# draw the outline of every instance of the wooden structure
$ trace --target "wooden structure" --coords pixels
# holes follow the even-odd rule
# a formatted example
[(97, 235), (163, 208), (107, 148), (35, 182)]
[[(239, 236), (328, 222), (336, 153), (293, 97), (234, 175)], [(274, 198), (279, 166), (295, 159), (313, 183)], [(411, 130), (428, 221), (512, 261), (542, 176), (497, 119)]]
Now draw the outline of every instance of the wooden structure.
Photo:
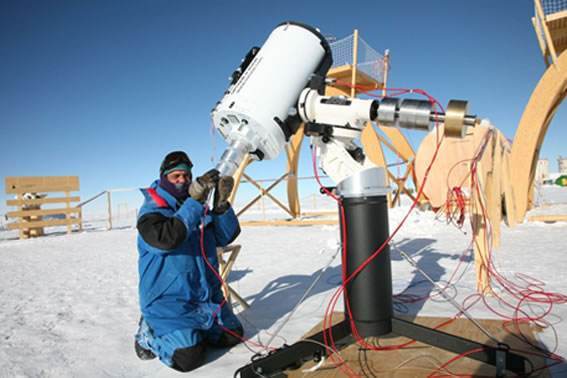
[[(486, 265), (490, 251), (500, 243), (500, 224), (503, 219), (510, 226), (523, 222), (527, 211), (533, 206), (533, 194), (535, 174), (540, 150), (548, 127), (558, 107), (564, 99), (567, 91), (567, 8), (545, 15), (541, 0), (534, 0), (535, 8), (534, 25), (544, 60), (548, 67), (532, 94), (521, 119), (512, 144), (496, 129), (485, 122), (474, 129), (463, 140), (445, 139), (440, 148), (437, 160), (431, 170), (424, 191), (428, 201), (434, 209), (445, 208), (451, 212), (454, 205), (448, 195), (454, 187), (465, 188), (467, 195), (466, 211), (471, 218), (474, 237), (474, 246), (478, 292), (485, 292), (491, 288), (486, 272)], [(422, 142), (416, 156), (416, 166), (417, 182), (421, 184), (437, 143), (436, 135), (433, 131)], [(552, 221), (566, 219), (561, 215), (551, 216), (531, 216), (529, 220)], [(479, 190), (471, 188), (471, 168), (474, 157), (478, 156), (474, 177)], [(553, 5), (553, 0), (547, 0), (547, 4)]]
[[(369, 121), (361, 135), (361, 142), (368, 158), (375, 164), (386, 169), (389, 178), (397, 187), (393, 201), (390, 197), (390, 206), (394, 205), (404, 193), (414, 200), (413, 194), (405, 187), (409, 177), (415, 185), (415, 175), (413, 171), (413, 166), (415, 155), (413, 148), (399, 128), (385, 127), (377, 124), (377, 129)], [(386, 96), (387, 76), (389, 68), (389, 51), (384, 56), (384, 77), (383, 82), (379, 82), (356, 69), (356, 55), (352, 65), (336, 67), (330, 70), (328, 76), (340, 82), (349, 82), (351, 85), (338, 85), (327, 88), (327, 95), (355, 97), (360, 91), (356, 88), (361, 88), (366, 91), (383, 89), (382, 95)], [(390, 149), (404, 164), (406, 171), (401, 177), (397, 177), (388, 166), (384, 148)], [(355, 42), (358, 34), (355, 29)]]
[[(239, 184), (243, 179), (250, 183), (258, 189), (260, 193), (239, 210), (238, 217), (263, 197), (267, 197), (291, 217), (287, 220), (242, 221), (242, 225), (297, 225), (320, 224), (336, 224), (338, 219), (312, 219), (309, 213), (303, 213), (300, 206), (298, 188), (298, 166), (301, 148), (304, 137), (303, 126), (295, 133), (286, 148), (287, 162), (286, 170), (272, 184), (265, 188), (257, 181), (244, 172), (251, 161), (250, 157), (245, 158), (234, 176), (236, 184), (230, 199), (234, 203)], [(361, 141), (369, 158), (378, 166), (387, 168), (388, 176), (398, 187), (396, 200), (403, 193), (413, 198), (411, 193), (406, 187), (406, 183), (409, 178), (415, 183), (415, 175), (413, 171), (414, 152), (410, 144), (399, 129), (377, 125), (383, 136), (369, 122), (361, 135)], [(359, 64), (358, 59), (359, 40), (358, 31), (353, 32), (352, 63), (334, 67), (330, 69), (327, 76), (337, 80), (338, 84), (327, 87), (326, 95), (337, 95), (353, 97), (360, 93), (362, 88), (366, 91), (384, 89), (386, 85), (389, 67), (389, 51), (384, 54), (384, 71), (382, 80), (378, 80), (358, 68)], [(395, 153), (406, 165), (406, 173), (401, 177), (397, 177), (387, 166), (386, 158), (383, 147), (387, 147)], [(287, 184), (287, 205), (269, 192), (284, 180)]]
[[(567, 29), (567, 8), (551, 13), (545, 14), (541, 0), (534, 0), (535, 8), (535, 15), (532, 19), (540, 48), (547, 68), (533, 92), (521, 118), (512, 146), (511, 161), (511, 178), (514, 183), (514, 189), (516, 222), (522, 222), (526, 213), (533, 205), (533, 185), (538, 158), (545, 134), (554, 115), (567, 93)], [(554, 1), (547, 0), (551, 5)]]
[(563, 222), (567, 222), (567, 215), (555, 215), (551, 214), (549, 215), (534, 215), (529, 217), (528, 220), (531, 221), (539, 221), (547, 223)]
[[(418, 199), (422, 204), (426, 202), (434, 209), (454, 207), (447, 197), (453, 187), (468, 188), (466, 211), (471, 217), (475, 240), (475, 252), (477, 267), (477, 282), (479, 291), (484, 292), (490, 288), (485, 267), (489, 252), (500, 244), (500, 221), (504, 220), (511, 226), (523, 221), (526, 213), (532, 205), (533, 185), (539, 152), (549, 124), (567, 92), (567, 8), (545, 12), (540, 0), (534, 0), (535, 12), (533, 22), (544, 59), (548, 67), (534, 91), (525, 109), (512, 144), (494, 127), (485, 123), (483, 127), (478, 127), (462, 140), (444, 140), (436, 162), (429, 176), (428, 186), (424, 190), (425, 197)], [(368, 156), (376, 165), (387, 168), (389, 178), (397, 187), (396, 194), (390, 203), (395, 205), (402, 193), (414, 199), (413, 195), (406, 187), (407, 180), (412, 180), (416, 189), (420, 186), (436, 146), (436, 140), (433, 133), (423, 142), (417, 155), (398, 128), (374, 127), (369, 123), (363, 131), (360, 139)], [(377, 81), (358, 69), (357, 54), (358, 32), (354, 31), (352, 63), (332, 68), (327, 75), (337, 80), (338, 84), (327, 89), (327, 95), (357, 96), (358, 89), (371, 90), (385, 89), (388, 70), (388, 53), (384, 58), (385, 68), (383, 82)], [(288, 212), (294, 221), (301, 215), (297, 192), (297, 163), (302, 140), (302, 133), (298, 133), (290, 143), (288, 150), (288, 171), (266, 190), (257, 185), (262, 197), (281, 180), (288, 179)], [(399, 178), (388, 169), (384, 147), (390, 149), (406, 166), (405, 173)], [(471, 160), (475, 155), (475, 187), (471, 188)], [(242, 176), (251, 179), (243, 173), (248, 161), (243, 164), (236, 176), (237, 182)], [(554, 0), (545, 0), (547, 5)], [(285, 208), (280, 201), (279, 206)]]
[[(79, 190), (79, 176), (44, 176), (42, 177), (5, 177), (5, 188), (6, 194), (16, 195), (16, 199), (6, 201), (8, 206), (16, 206), (18, 210), (7, 212), (7, 217), (14, 218), (18, 221), (7, 224), (8, 229), (19, 229), (20, 239), (43, 235), (43, 227), (66, 226), (69, 234), (72, 230), (72, 225), (78, 225), (78, 229), (82, 229), (82, 220), (81, 209), (70, 204), (81, 201), (79, 196), (71, 196), (71, 193)], [(36, 195), (40, 193), (57, 193), (64, 193), (64, 197), (49, 197), (45, 195)], [(41, 205), (63, 205), (63, 207), (42, 209)], [(25, 194), (37, 194), (33, 197)], [(49, 219), (42, 218), (49, 217)]]
[[(222, 289), (225, 297), (228, 303), (231, 303), (232, 296), (244, 309), (248, 309), (250, 307), (248, 303), (228, 284), (228, 279), (233, 266), (239, 253), (241, 249), (241, 246), (236, 244), (223, 247), (217, 247), (217, 257), (219, 264), (219, 272), (225, 285), (223, 285)], [(228, 254), (228, 259), (225, 259), (225, 254)]]
[[(493, 247), (498, 247), (500, 243), (500, 225), (503, 218), (510, 226), (515, 224), (515, 213), (513, 189), (510, 173), (510, 144), (503, 134), (485, 120), (478, 126), (471, 130), (463, 139), (449, 138), (444, 139), (439, 148), (437, 158), (430, 169), (427, 180), (424, 185), (425, 172), (430, 165), (438, 143), (438, 133), (434, 130), (427, 135), (422, 142), (416, 155), (415, 169), (419, 186), (425, 185), (422, 190), (433, 210), (445, 211), (456, 216), (458, 211), (463, 211), (471, 218), (474, 240), (474, 250), (477, 280), (477, 288), (479, 292), (486, 292), (490, 286), (486, 268), (489, 254)], [(455, 189), (463, 193), (462, 209), (457, 209), (457, 199), (453, 197)], [(440, 126), (439, 135), (443, 134), (443, 126)]]

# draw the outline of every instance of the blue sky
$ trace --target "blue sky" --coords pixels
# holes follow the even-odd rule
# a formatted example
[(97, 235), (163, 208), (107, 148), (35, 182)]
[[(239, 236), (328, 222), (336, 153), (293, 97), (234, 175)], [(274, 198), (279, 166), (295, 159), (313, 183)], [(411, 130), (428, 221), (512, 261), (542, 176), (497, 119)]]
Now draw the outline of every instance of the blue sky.
[[(526, 0), (489, 1), (351, 1), (320, 1), (33, 1), (21, 0), (0, 2), (0, 179), (0, 213), (5, 212), (4, 177), (35, 175), (80, 175), (82, 199), (105, 189), (146, 186), (156, 177), (160, 161), (169, 150), (182, 149), (190, 153), (198, 174), (212, 167), (211, 156), (218, 157), (224, 149), (224, 142), (211, 136), (210, 110), (226, 89), (228, 77), (251, 46), (261, 45), (274, 27), (284, 20), (300, 21), (320, 28), (323, 34), (339, 38), (349, 35), (356, 28), (365, 40), (378, 51), (391, 50), (390, 86), (426, 89), (444, 104), (451, 98), (468, 99), (472, 112), (489, 119), (511, 139), (530, 95), (545, 69), (530, 19), (533, 15), (533, 2)], [(562, 106), (549, 128), (541, 155), (550, 159), (552, 171), (556, 169), (556, 155), (567, 155), (565, 123), (567, 112)], [(283, 172), (285, 163), (281, 160), (256, 165), (250, 171), (258, 178), (273, 177)], [(312, 175), (305, 153), (300, 174)], [(415, 131), (407, 136), (416, 147), (423, 136)], [(242, 191), (250, 195), (254, 192), (244, 186)]]

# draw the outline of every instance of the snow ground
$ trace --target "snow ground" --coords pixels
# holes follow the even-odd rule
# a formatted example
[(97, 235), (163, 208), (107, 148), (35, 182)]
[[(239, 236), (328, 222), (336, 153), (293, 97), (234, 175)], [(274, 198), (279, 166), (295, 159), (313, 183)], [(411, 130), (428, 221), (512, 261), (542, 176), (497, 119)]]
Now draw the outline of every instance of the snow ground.
[(537, 206), (528, 213), (528, 216), (545, 215), (563, 215), (567, 214), (567, 188), (557, 186), (543, 185), (536, 190), (536, 197), (535, 199)]
[[(133, 338), (138, 320), (136, 230), (127, 226), (110, 231), (97, 229), (69, 235), (61, 234), (30, 240), (3, 240), (0, 245), (0, 377), (173, 377), (182, 375), (156, 361), (139, 361), (133, 352)], [(265, 343), (282, 321), (335, 252), (338, 235), (337, 226), (316, 226), (312, 227), (246, 227), (236, 242), (243, 246), (229, 282), (252, 306), (249, 310), (236, 309), (245, 326), (247, 338)], [(513, 273), (521, 272), (546, 281), (546, 290), (567, 294), (565, 239), (567, 223), (525, 223), (513, 229), (502, 228), (502, 245), (494, 254), (502, 274), (519, 282)], [(400, 248), (413, 255), (420, 267), (436, 280), (447, 280), (459, 263), (459, 256), (468, 246), (470, 236), (434, 218), (434, 214), (415, 212), (394, 240)], [(340, 258), (336, 258), (303, 304), (273, 344), (292, 343), (321, 320), (327, 303), (340, 280)], [(229, 351), (213, 351), (209, 356), (209, 362), (192, 376), (209, 377), (229, 377), (239, 367), (249, 362), (252, 353), (241, 345)], [(410, 286), (413, 293), (428, 294), (432, 288), (422, 284), (422, 277), (392, 249), (392, 261), (394, 292), (399, 292)], [(457, 312), (448, 302), (437, 299), (407, 307), (397, 306), (397, 310), (424, 315), (451, 316)], [(559, 337), (558, 355), (567, 356), (567, 305), (557, 305), (548, 319), (554, 323)], [(474, 264), (466, 257), (467, 272), (449, 292), (460, 301), (474, 292)], [(390, 212), (390, 230), (394, 229), (408, 208), (403, 206)], [(496, 318), (479, 303), (470, 310), (477, 318)], [(541, 335), (548, 348), (555, 349), (554, 333), (548, 328)], [(566, 376), (567, 367), (556, 369), (555, 376)]]

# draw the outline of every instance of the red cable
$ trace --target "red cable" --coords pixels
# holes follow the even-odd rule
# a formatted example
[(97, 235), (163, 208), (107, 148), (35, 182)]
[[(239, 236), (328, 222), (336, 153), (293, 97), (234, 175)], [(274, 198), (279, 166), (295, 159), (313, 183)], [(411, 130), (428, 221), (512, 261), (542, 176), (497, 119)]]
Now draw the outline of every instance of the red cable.
[[(536, 286), (540, 291), (534, 291), (531, 284), (522, 291), (515, 295), (510, 289), (519, 287), (505, 279), (497, 273), (490, 254), (488, 262), (482, 261), (485, 270), (486, 269), (489, 280), (493, 277), (509, 292), (520, 301), (516, 307), (514, 319), (516, 324), (523, 318), (518, 318), (517, 314), (520, 310), (522, 302), (529, 299), (532, 302), (549, 304), (548, 309), (541, 315), (537, 317), (524, 317), (531, 321), (540, 320), (551, 311), (553, 303), (558, 301), (565, 302), (565, 296), (557, 294), (544, 293), (541, 288), (543, 284), (541, 281), (537, 281)], [(471, 188), (476, 189), (477, 193), (480, 199), (480, 187), (478, 183), (475, 179), (477, 171), (477, 164), (482, 156), (493, 134), (492, 130), (486, 134), (481, 147), (474, 157), (471, 167)], [(460, 213), (457, 223), (461, 228), (464, 223), (465, 204), (464, 195), (460, 187), (457, 187), (453, 190), (455, 194), (457, 207)], [(332, 324), (332, 315), (335, 306), (341, 293), (346, 290), (346, 285), (357, 273), (358, 269), (353, 274), (346, 279), (330, 301), (326, 314), (331, 319), (330, 324)], [(401, 89), (388, 89), (391, 90), (397, 90), (401, 93), (422, 93), (418, 90), (412, 91)], [(382, 246), (364, 263), (369, 263), (372, 259), (380, 253), (384, 246)], [(486, 211), (481, 200), (481, 205), (483, 216), (483, 221), (488, 225), (487, 220)], [(491, 236), (491, 229), (489, 228), (484, 241), (488, 246)], [(350, 307), (347, 299), (345, 306), (351, 320)], [(355, 326), (353, 329), (353, 336), (360, 338)], [(486, 297), (482, 295), (482, 299), (489, 309), (491, 308), (486, 301)], [(425, 179), (417, 196), (418, 199), (425, 184)], [(366, 265), (362, 264), (359, 268), (361, 271)], [(537, 298), (538, 293), (546, 299)], [(451, 278), (452, 279), (457, 270), (456, 268)], [(341, 84), (348, 86), (346, 83), (338, 82)], [(355, 87), (364, 89), (360, 85)], [(439, 104), (436, 100), (431, 102)], [(414, 201), (410, 212), (413, 210)], [(552, 301), (550, 297), (556, 298)], [(463, 178), (464, 183), (467, 177)], [(400, 223), (403, 224), (406, 218)], [(342, 233), (346, 236), (346, 231)], [(316, 167), (314, 163), (315, 171), (316, 173)], [(504, 300), (499, 297), (502, 302)], [(511, 305), (504, 301), (509, 306)], [(531, 278), (529, 276), (524, 277)], [(375, 347), (370, 349), (376, 349)], [(394, 233), (398, 230), (397, 228)]]
[(476, 348), (460, 354), (452, 358), (448, 361), (439, 367), (433, 372), (428, 376), (428, 378), (437, 377), (439, 377), (434, 374), (445, 367), (454, 362), (471, 354), (481, 352), (485, 349), (481, 348)]
[[(200, 231), (200, 242), (201, 254), (207, 266), (211, 272), (215, 275), (222, 287), (227, 287), (227, 285), (216, 269), (212, 265), (209, 261), (205, 251), (204, 242), (204, 220), (207, 215), (209, 210), (207, 206), (204, 206), (204, 212), (201, 224)], [(253, 345), (257, 347), (263, 348), (265, 350), (275, 350), (275, 349), (250, 340), (250, 339), (245, 338), (232, 330), (220, 324), (218, 324), (221, 328), (224, 331), (236, 338), (249, 345)], [(213, 314), (213, 321), (217, 321), (216, 320), (223, 307), (226, 303), (226, 299), (223, 295), (223, 299)]]
[[(337, 302), (342, 292), (346, 292), (346, 285), (380, 253), (396, 234), (407, 219), (417, 204), (418, 200), (421, 196), (431, 168), (437, 156), (442, 139), (438, 143), (432, 160), (425, 173), (424, 180), (410, 209), (398, 226), (386, 241), (370, 256), (349, 276), (343, 279), (343, 283), (333, 296), (327, 307), (323, 323), (324, 335), (325, 344), (330, 341), (332, 350), (336, 350), (330, 327), (332, 324), (332, 316)], [(358, 343), (369, 349), (378, 350), (382, 350), (387, 349), (391, 350), (401, 348), (414, 342), (412, 341), (398, 346), (377, 348), (364, 342), (360, 336), (352, 320), (353, 319), (348, 299), (345, 295), (345, 304), (348, 318), (351, 319), (351, 328)], [(334, 195), (331, 196), (339, 203), (341, 211), (341, 222), (343, 229), (343, 277), (347, 276), (344, 270), (346, 265), (344, 264), (347, 247), (346, 234), (346, 223), (344, 220), (344, 209), (338, 198)], [(427, 96), (432, 105), (436, 105), (442, 107), (439, 102), (422, 90), (404, 90), (407, 92), (418, 93)], [(316, 180), (322, 188), (325, 193), (329, 194), (328, 190), (324, 188), (319, 179), (316, 164), (316, 153), (314, 148), (313, 153), (313, 164)], [(328, 330), (329, 336), (325, 335)]]
[[(488, 261), (482, 260), (480, 265), (486, 272), (489, 282), (495, 281), (508, 294), (518, 302), (514, 305), (505, 299), (491, 288), (491, 292), (494, 297), (498, 299), (500, 303), (513, 310), (512, 315), (507, 315), (495, 309), (488, 303), (486, 295), (481, 296), (484, 304), (491, 312), (502, 318), (507, 319), (503, 324), (504, 329), (510, 323), (514, 325), (519, 335), (518, 337), (528, 345), (541, 351), (547, 356), (557, 361), (563, 361), (562, 357), (558, 356), (551, 352), (541, 350), (538, 346), (531, 343), (521, 331), (519, 324), (525, 322), (532, 322), (536, 323), (541, 322), (550, 326), (555, 336), (557, 334), (554, 328), (547, 322), (544, 319), (552, 310), (554, 304), (567, 302), (567, 297), (561, 294), (544, 292), (543, 288), (545, 284), (541, 281), (521, 273), (516, 275), (520, 280), (527, 284), (527, 286), (521, 286), (511, 281), (500, 274), (494, 264), (492, 257), (491, 241), (492, 231), (485, 207), (482, 200), (482, 195), (479, 181), (476, 179), (477, 171), (477, 166), (493, 134), (492, 130), (485, 135), (482, 143), (471, 164), (471, 186), (472, 192), (476, 193), (482, 215), (482, 220), (487, 227), (487, 231), (484, 239), (482, 242), (486, 244), (488, 252)], [(523, 302), (546, 304), (547, 306), (541, 314), (537, 316), (530, 316), (521, 309)], [(471, 207), (475, 204), (471, 200)], [(519, 316), (521, 311), (524, 316)]]

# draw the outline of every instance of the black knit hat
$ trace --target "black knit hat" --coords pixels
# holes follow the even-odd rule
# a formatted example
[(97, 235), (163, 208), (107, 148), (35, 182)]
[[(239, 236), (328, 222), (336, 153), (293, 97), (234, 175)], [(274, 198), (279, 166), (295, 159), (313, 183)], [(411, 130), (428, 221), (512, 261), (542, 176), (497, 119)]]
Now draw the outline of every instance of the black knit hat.
[(171, 172), (177, 170), (184, 170), (190, 172), (193, 165), (191, 161), (185, 152), (181, 151), (175, 151), (167, 154), (161, 164), (160, 169), (160, 176), (166, 175)]

